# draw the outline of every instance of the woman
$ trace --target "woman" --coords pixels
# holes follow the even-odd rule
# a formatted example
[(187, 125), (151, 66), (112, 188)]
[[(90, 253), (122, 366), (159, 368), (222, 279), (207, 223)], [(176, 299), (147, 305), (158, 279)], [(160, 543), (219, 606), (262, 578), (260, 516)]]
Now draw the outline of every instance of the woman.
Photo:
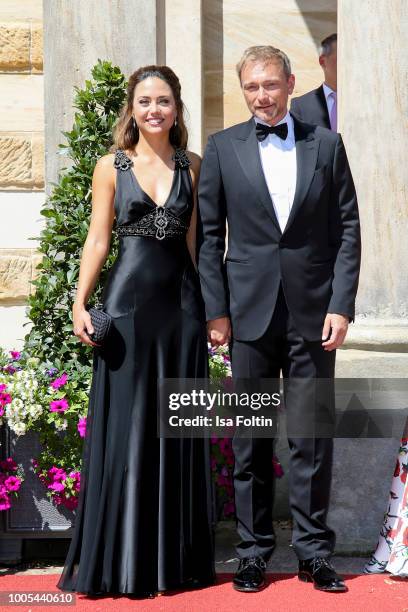
[(127, 100), (115, 132), (115, 153), (104, 156), (96, 164), (93, 179), (93, 201), (90, 228), (83, 250), (77, 294), (73, 309), (74, 333), (84, 343), (95, 347), (89, 336), (93, 331), (86, 305), (108, 253), (113, 221), (120, 243), (119, 254), (110, 272), (102, 297), (103, 309), (113, 317), (113, 327), (106, 341), (94, 354), (94, 370), (88, 414), (80, 495), (73, 537), (58, 588), (91, 594), (124, 593), (142, 597), (164, 591), (213, 583), (214, 577), (210, 490), (209, 447), (206, 440), (157, 438), (157, 380), (163, 378), (202, 378), (208, 375), (205, 321), (194, 262), (196, 223), (196, 190), (200, 161), (197, 155), (185, 151), (187, 139), (179, 81), (171, 69), (164, 66), (146, 66), (130, 76)]
[(408, 456), (408, 420), (407, 422), (401, 443), (391, 486), (387, 510), (385, 514), (376, 550), (363, 570), (366, 574), (388, 572), (395, 576), (408, 577)]

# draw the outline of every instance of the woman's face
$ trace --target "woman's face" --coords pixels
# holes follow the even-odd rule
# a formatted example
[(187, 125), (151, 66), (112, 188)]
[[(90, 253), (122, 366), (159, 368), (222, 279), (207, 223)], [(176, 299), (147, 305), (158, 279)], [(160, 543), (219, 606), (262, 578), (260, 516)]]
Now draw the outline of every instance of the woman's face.
[(138, 129), (147, 134), (156, 135), (169, 131), (174, 124), (177, 115), (176, 104), (171, 88), (166, 82), (157, 77), (148, 77), (142, 81), (135, 87), (133, 107), (133, 113)]

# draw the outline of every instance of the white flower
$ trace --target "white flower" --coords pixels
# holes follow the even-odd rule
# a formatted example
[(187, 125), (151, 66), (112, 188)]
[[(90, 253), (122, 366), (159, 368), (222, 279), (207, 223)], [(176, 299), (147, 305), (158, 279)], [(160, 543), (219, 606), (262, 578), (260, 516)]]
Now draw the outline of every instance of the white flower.
[(27, 359), (27, 364), (31, 366), (37, 366), (39, 364), (40, 360), (40, 359), (35, 357), (31, 357)]
[(66, 419), (65, 419), (61, 422), (56, 421), (55, 423), (55, 427), (57, 430), (58, 431), (62, 431), (67, 429), (68, 423)]
[(24, 407), (24, 402), (19, 398), (14, 398), (11, 403), (12, 408), (18, 411), (23, 409)]
[(33, 405), (31, 405), (28, 410), (28, 411), (30, 415), (33, 419), (37, 419), (43, 412), (43, 409), (41, 405), (37, 404)]
[(26, 432), (26, 425), (23, 423), (21, 422), (17, 422), (19, 423), (13, 423), (13, 425), (10, 425), (10, 422), (9, 425), (10, 427), (14, 432), (17, 436), (24, 435)]

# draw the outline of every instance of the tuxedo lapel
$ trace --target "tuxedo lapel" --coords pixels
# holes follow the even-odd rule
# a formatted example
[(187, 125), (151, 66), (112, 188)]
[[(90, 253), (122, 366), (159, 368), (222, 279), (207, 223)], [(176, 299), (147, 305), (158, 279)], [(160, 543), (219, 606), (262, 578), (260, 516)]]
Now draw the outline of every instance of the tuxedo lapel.
[(232, 141), (237, 156), (244, 174), (254, 190), (258, 198), (267, 211), (277, 229), (281, 232), (279, 224), (269, 192), (266, 182), (259, 153), (259, 149), (253, 117), (245, 125), (245, 129), (240, 137), (234, 137)]
[(294, 123), (296, 150), (296, 157), (297, 171), (296, 186), (294, 198), (287, 223), (284, 231), (286, 232), (292, 223), (304, 200), (307, 195), (315, 170), (318, 157), (318, 153), (320, 141), (315, 135), (314, 131), (304, 129), (301, 123), (292, 115)]

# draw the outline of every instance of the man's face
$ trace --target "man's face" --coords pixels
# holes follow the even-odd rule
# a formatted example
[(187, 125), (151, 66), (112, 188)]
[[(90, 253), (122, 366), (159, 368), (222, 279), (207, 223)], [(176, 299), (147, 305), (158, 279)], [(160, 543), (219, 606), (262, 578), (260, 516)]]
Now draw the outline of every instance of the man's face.
[(247, 106), (252, 114), (271, 125), (278, 123), (285, 115), (287, 111), (288, 96), (293, 92), (295, 81), (294, 75), (286, 76), (284, 72), (282, 64), (279, 60), (271, 60), (266, 63), (261, 61), (249, 61), (244, 67), (241, 72), (241, 84)]
[(325, 77), (325, 82), (333, 89), (337, 92), (337, 44), (335, 41), (331, 46), (331, 51), (329, 55), (323, 55), (319, 57), (319, 62), (323, 69)]

